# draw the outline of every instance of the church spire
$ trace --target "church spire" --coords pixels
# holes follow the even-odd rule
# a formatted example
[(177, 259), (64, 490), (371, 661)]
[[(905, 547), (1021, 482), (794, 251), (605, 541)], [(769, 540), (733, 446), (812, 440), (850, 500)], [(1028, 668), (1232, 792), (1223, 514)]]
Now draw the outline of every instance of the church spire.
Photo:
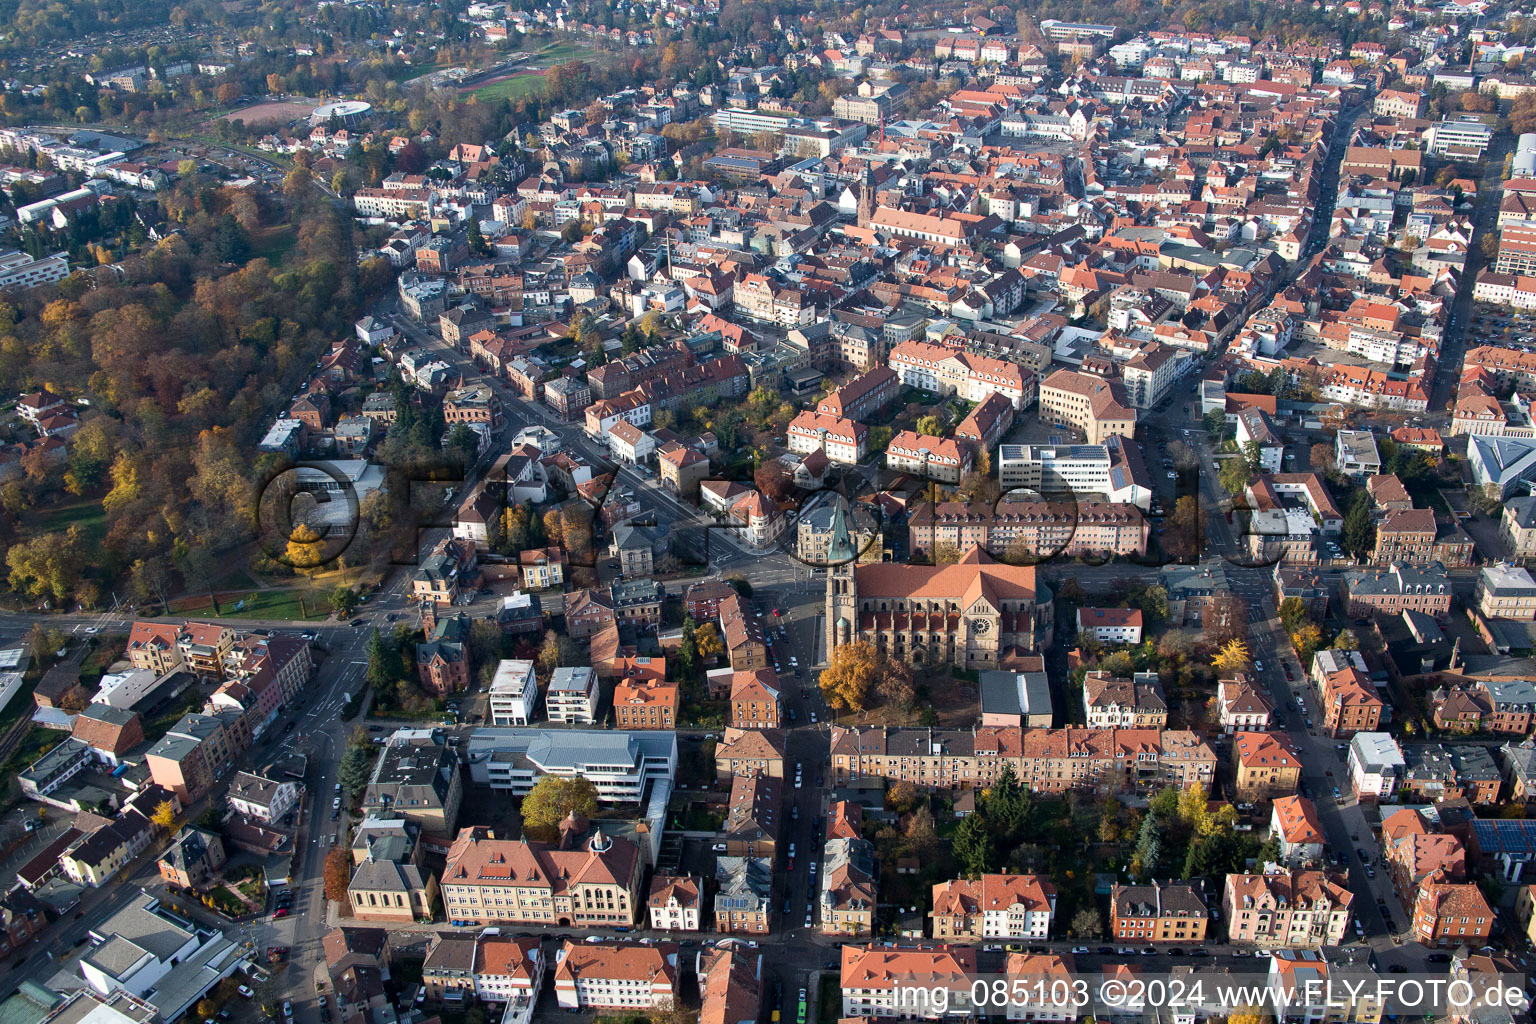
[(829, 565), (836, 566), (852, 562), (857, 557), (857, 551), (848, 529), (845, 512), (846, 502), (839, 496), (834, 509), (831, 526), (831, 536), (827, 552), (827, 561)]

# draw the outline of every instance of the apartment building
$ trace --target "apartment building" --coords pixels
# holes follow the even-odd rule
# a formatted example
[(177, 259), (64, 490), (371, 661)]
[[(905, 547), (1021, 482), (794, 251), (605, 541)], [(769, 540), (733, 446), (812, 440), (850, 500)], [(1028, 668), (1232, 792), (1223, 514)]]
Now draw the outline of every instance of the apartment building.
[(1536, 579), (1526, 568), (1505, 563), (1482, 567), (1474, 589), (1474, 606), (1480, 614), (1488, 618), (1531, 620), (1536, 619)]
[(530, 660), (500, 660), (488, 692), (491, 725), (502, 726), (526, 726), (532, 723), (538, 696), (538, 684), (534, 663)]
[(652, 730), (675, 729), (680, 699), (680, 689), (677, 684), (649, 678), (628, 678), (616, 683), (613, 695), (613, 703), (616, 727), (621, 729)]
[(598, 696), (598, 681), (595, 670), (590, 667), (558, 667), (552, 675), (546, 696), (546, 710), (549, 721), (567, 724), (594, 725)]
[(1101, 444), (1110, 436), (1132, 437), (1135, 429), (1136, 412), (1119, 381), (1062, 369), (1054, 372), (1040, 383), (1038, 396), (1040, 421), (1080, 431), (1089, 445)]
[(1316, 948), (1341, 945), (1347, 936), (1354, 896), (1343, 879), (1336, 879), (1319, 870), (1277, 870), (1256, 874), (1227, 874), (1222, 906), (1226, 918), (1229, 941), (1290, 948)]
[(983, 874), (978, 880), (959, 879), (933, 885), (930, 919), (933, 939), (940, 940), (1047, 939), (1055, 916), (1056, 890), (1050, 881), (1042, 876), (1022, 874)]
[(1090, 635), (1100, 644), (1124, 644), (1135, 645), (1141, 642), (1143, 627), (1143, 616), (1140, 609), (1124, 608), (1084, 608), (1076, 610), (1076, 628), (1079, 636)]
[[(849, 938), (867, 937), (873, 934), (878, 897), (878, 876), (874, 844), (856, 835), (830, 834), (823, 847), (823, 864), (819, 900), (819, 930), (821, 934)], [(848, 822), (834, 806), (829, 832)]]
[(950, 485), (957, 485), (971, 469), (973, 462), (972, 450), (952, 439), (923, 435), (907, 429), (893, 437), (887, 446), (885, 454), (886, 466), (894, 472), (904, 473)]
[(897, 373), (888, 367), (876, 367), (858, 375), (820, 400), (815, 409), (818, 414), (844, 420), (861, 421), (877, 415), (900, 394), (901, 381)]
[(1506, 546), (1512, 558), (1523, 561), (1536, 557), (1536, 498), (1523, 496), (1511, 498), (1505, 502), (1500, 525), (1500, 537)]
[(1117, 941), (1154, 942), (1175, 942), (1198, 945), (1205, 940), (1208, 923), (1208, 912), (1205, 900), (1196, 886), (1186, 882), (1168, 881), (1142, 885), (1113, 885), (1111, 892), (1110, 907), (1111, 937)]
[(736, 728), (751, 729), (777, 729), (781, 727), (781, 689), (775, 672), (767, 667), (733, 672), (730, 696), (730, 724)]
[(1143, 554), (1152, 528), (1140, 509), (1129, 503), (1110, 504), (1071, 499), (1039, 501), (1010, 499), (1017, 496), (1005, 494), (1003, 502), (923, 502), (907, 513), (908, 546), (913, 553), (921, 552), (931, 558), (940, 545), (952, 545), (958, 552), (979, 546), (998, 559), (1037, 558)]
[(648, 900), (650, 927), (654, 930), (679, 931), (699, 931), (703, 884), (703, 877), (662, 875), (658, 874), (652, 880)]
[(1314, 804), (1302, 796), (1288, 796), (1273, 800), (1270, 834), (1279, 841), (1282, 863), (1297, 867), (1309, 865), (1322, 860), (1326, 840)]
[(1083, 700), (1088, 728), (1166, 729), (1168, 717), (1168, 705), (1154, 673), (1138, 673), (1135, 679), (1110, 677), (1096, 671), (1085, 676), (1083, 683)]
[[(935, 1019), (946, 1016), (967, 1017), (973, 1014), (970, 977), (976, 971), (976, 951), (970, 947), (943, 945), (902, 946), (847, 944), (841, 946), (840, 977), (842, 996), (842, 1018), (866, 1017), (888, 1019)], [(946, 989), (949, 997), (943, 1006), (911, 999), (909, 995), (913, 978), (923, 978), (925, 987)]]
[(868, 454), (868, 428), (855, 420), (807, 410), (800, 413), (790, 422), (787, 433), (789, 451), (799, 454), (824, 452), (829, 461), (845, 464), (857, 464)]
[(760, 857), (727, 855), (716, 857), (714, 913), (714, 929), (721, 934), (767, 935), (771, 928), (773, 888), (773, 861), (771, 856)]
[(1409, 610), (1421, 612), (1442, 619), (1448, 616), (1451, 607), (1452, 593), (1449, 574), (1441, 563), (1433, 562), (1424, 565), (1394, 564), (1384, 569), (1347, 570), (1340, 579), (1340, 596), (1346, 616), (1352, 618), (1366, 617), (1376, 612), (1386, 615), (1396, 615)]
[(1496, 914), (1477, 884), (1432, 881), (1419, 886), (1412, 905), (1412, 929), (1416, 939), (1427, 946), (1452, 948), (1466, 946), (1475, 947), (1486, 944), (1493, 931)]
[(1006, 764), (1021, 784), (1032, 791), (1062, 793), (1076, 788), (1099, 793), (1144, 793), (1169, 785), (1187, 789), (1198, 783), (1208, 789), (1214, 780), (1216, 757), (1208, 744), (1188, 730), (1045, 728), (1026, 729), (1014, 726), (988, 726), (969, 731), (916, 728), (833, 728), (831, 736), (832, 771), (838, 785), (868, 777), (908, 781), (927, 788), (957, 790), (985, 788), (995, 783)]
[(676, 944), (663, 942), (650, 945), (622, 943), (578, 943), (567, 940), (555, 955), (554, 984), (558, 1005), (565, 1010), (634, 1012), (670, 1007), (677, 998), (681, 973), (680, 951)]
[(1301, 758), (1286, 734), (1275, 732), (1240, 732), (1234, 736), (1233, 755), (1235, 771), (1234, 794), (1237, 799), (1246, 802), (1255, 802), (1295, 793), (1300, 780)]
[(443, 837), (453, 835), (463, 794), (457, 758), (441, 735), (431, 730), (412, 730), (400, 729), (388, 738), (376, 762), (363, 796), (362, 806), (366, 814), (381, 817), (401, 817), (424, 832)]

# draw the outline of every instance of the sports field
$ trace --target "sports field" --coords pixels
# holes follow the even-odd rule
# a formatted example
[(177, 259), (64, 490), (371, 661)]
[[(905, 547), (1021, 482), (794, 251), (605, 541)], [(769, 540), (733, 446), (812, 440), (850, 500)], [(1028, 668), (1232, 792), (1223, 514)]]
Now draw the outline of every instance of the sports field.
[(466, 91), (483, 101), (497, 101), (505, 99), (517, 99), (540, 92), (544, 86), (542, 70), (521, 70), (512, 74), (491, 81)]
[(285, 123), (308, 117), (320, 102), (312, 100), (288, 100), (259, 103), (225, 114), (224, 119), (229, 120), (242, 119), (248, 126), (263, 123)]

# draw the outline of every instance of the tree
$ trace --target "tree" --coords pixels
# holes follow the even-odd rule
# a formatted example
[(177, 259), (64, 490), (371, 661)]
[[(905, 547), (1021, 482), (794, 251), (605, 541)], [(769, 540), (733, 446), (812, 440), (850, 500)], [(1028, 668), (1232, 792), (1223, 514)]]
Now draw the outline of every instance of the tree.
[(333, 610), (339, 618), (348, 618), (358, 605), (359, 595), (353, 587), (339, 586), (330, 595), (330, 603)]
[(888, 808), (898, 814), (904, 814), (909, 812), (917, 806), (924, 796), (914, 783), (906, 780), (897, 780), (892, 783), (885, 794), (885, 803)]
[(1096, 939), (1102, 935), (1102, 921), (1099, 913), (1095, 907), (1086, 906), (1079, 909), (1072, 917), (1069, 928), (1073, 937), (1083, 939)]
[(916, 686), (911, 666), (902, 660), (887, 656), (882, 658), (875, 684), (875, 693), (884, 704), (907, 711), (912, 708), (916, 700)]
[(707, 662), (723, 657), (727, 652), (717, 624), (713, 622), (705, 622), (697, 627), (694, 632), (694, 640), (699, 658)]
[(547, 774), (539, 780), (523, 800), (521, 810), (524, 832), (533, 839), (550, 842), (559, 838), (559, 823), (573, 813), (590, 818), (597, 813), (597, 792), (595, 786), (583, 777), (564, 778)]
[(866, 709), (870, 692), (880, 672), (881, 656), (875, 647), (867, 641), (857, 640), (835, 648), (827, 668), (821, 671), (819, 683), (828, 705), (837, 710), (862, 711)]
[(494, 250), (485, 238), (481, 230), (479, 222), (476, 218), (472, 217), (468, 220), (467, 237), (467, 244), (470, 251), (478, 255), (488, 256), (493, 254)]
[(164, 556), (156, 555), (145, 559), (135, 560), (131, 570), (131, 581), (135, 599), (142, 604), (147, 604), (152, 597), (158, 601), (163, 613), (169, 614), (165, 591), (170, 577), (169, 567)]
[(1199, 558), (1204, 548), (1204, 518), (1196, 498), (1190, 494), (1178, 498), (1164, 534), (1165, 547), (1170, 555), (1182, 561), (1190, 561)]
[(355, 743), (349, 746), (343, 756), (338, 769), (338, 780), (346, 793), (353, 797), (365, 789), (371, 776), (374, 763), (374, 758), (370, 744), (365, 743)]
[(325, 559), (324, 542), (320, 534), (306, 523), (300, 521), (294, 527), (289, 536), (284, 555), (289, 565), (298, 570), (313, 570), (319, 567)]
[(1344, 549), (1358, 559), (1366, 557), (1374, 547), (1375, 537), (1375, 526), (1371, 518), (1371, 502), (1369, 496), (1363, 489), (1356, 492), (1343, 521), (1342, 542)]
[(1357, 637), (1351, 629), (1343, 629), (1337, 636), (1331, 645), (1331, 649), (1345, 651), (1359, 651), (1359, 645)]
[(1304, 666), (1309, 665), (1313, 656), (1317, 650), (1321, 648), (1323, 640), (1320, 628), (1314, 623), (1304, 622), (1290, 633), (1291, 642), (1299, 661)]
[(1292, 633), (1309, 620), (1310, 614), (1304, 601), (1295, 597), (1288, 597), (1281, 602), (1278, 609), (1278, 615), (1283, 627), (1288, 633)]
[(997, 863), (997, 847), (987, 823), (980, 814), (972, 814), (961, 820), (955, 830), (952, 846), (960, 875), (969, 879), (975, 879), (994, 870)]
[(335, 902), (344, 903), (348, 902), (351, 862), (349, 853), (339, 845), (331, 848), (325, 856), (323, 871), (323, 890), (326, 898)]
[(151, 817), (152, 824), (167, 833), (174, 831), (177, 823), (177, 813), (174, 806), (170, 800), (164, 800), (156, 805)]
[(76, 524), (65, 532), (44, 533), (11, 547), (6, 554), (6, 562), (9, 569), (8, 583), (13, 589), (34, 601), (52, 600), (61, 603), (67, 601), (80, 581), (80, 575), (90, 548), (80, 527)]
[(1336, 467), (1336, 456), (1334, 446), (1326, 443), (1319, 443), (1311, 446), (1309, 450), (1309, 465), (1314, 472), (1325, 475), (1332, 473)]
[(64, 650), (69, 642), (69, 636), (61, 629), (36, 622), (28, 632), (25, 638), (29, 651), (34, 659), (41, 660)]
[(915, 429), (917, 433), (930, 436), (939, 436), (942, 431), (942, 425), (937, 415), (927, 414), (918, 418), (915, 425)]
[(903, 829), (903, 835), (906, 854), (926, 863), (931, 862), (939, 853), (940, 845), (932, 812), (926, 805), (920, 804), (908, 817)]
[(1230, 494), (1235, 495), (1242, 494), (1246, 489), (1251, 473), (1248, 461), (1241, 457), (1230, 457), (1223, 460), (1218, 470), (1218, 480), (1224, 489)]
[(1210, 598), (1204, 620), (1206, 641), (1216, 647), (1224, 646), (1230, 639), (1246, 637), (1248, 633), (1249, 609), (1246, 601), (1230, 591), (1219, 591)]
[(953, 543), (945, 541), (935, 544), (932, 557), (934, 565), (949, 565), (958, 563), (961, 556), (958, 547)]
[(1212, 658), (1212, 666), (1221, 672), (1232, 673), (1246, 670), (1251, 663), (1248, 647), (1244, 641), (1238, 638), (1232, 638)]

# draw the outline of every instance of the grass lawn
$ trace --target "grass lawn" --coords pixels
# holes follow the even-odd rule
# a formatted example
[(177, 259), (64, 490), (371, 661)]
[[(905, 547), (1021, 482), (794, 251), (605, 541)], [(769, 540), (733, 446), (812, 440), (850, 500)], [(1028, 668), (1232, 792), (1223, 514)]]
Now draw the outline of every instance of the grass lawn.
[(69, 736), (68, 732), (44, 728), (33, 724), (1, 770), (9, 776), (13, 776), (32, 764)]
[(105, 512), (99, 500), (86, 500), (56, 506), (33, 517), (33, 529), (27, 532), (32, 535), (36, 535), (66, 531), (72, 525), (79, 525), (92, 544), (99, 544), (105, 536)]
[(192, 605), (177, 607), (178, 614), (207, 617), (216, 615), (294, 620), (309, 619), (322, 619), (330, 615), (329, 592), (304, 589), (258, 591), (241, 596), (220, 598), (219, 612), (215, 612), (211, 602), (204, 600)]
[(831, 983), (830, 978), (824, 978), (818, 990), (819, 1003), (815, 1018), (824, 1024), (833, 1024), (842, 1017), (842, 992), (839, 985)]
[(573, 60), (592, 60), (601, 56), (600, 52), (590, 47), (575, 42), (561, 42), (548, 45), (536, 53), (536, 60), (540, 62), (551, 61), (559, 64)]
[(265, 258), (274, 263), (280, 261), (284, 255), (296, 245), (296, 234), (290, 225), (272, 225), (257, 229), (251, 236), (251, 257), (256, 258)]
[(545, 87), (543, 75), (526, 73), (491, 83), (474, 90), (472, 95), (482, 101), (516, 100), (526, 96), (542, 94)]

